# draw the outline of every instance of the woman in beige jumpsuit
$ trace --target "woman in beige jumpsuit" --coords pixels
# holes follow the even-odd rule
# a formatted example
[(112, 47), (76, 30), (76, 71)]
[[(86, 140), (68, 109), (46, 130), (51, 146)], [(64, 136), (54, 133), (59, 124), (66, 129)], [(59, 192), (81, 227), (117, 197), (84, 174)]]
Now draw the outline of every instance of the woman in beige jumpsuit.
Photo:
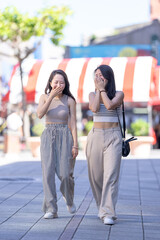
[(57, 204), (57, 198), (55, 180), (55, 175), (56, 173), (61, 182), (60, 186), (60, 190), (67, 205), (67, 208), (70, 213), (73, 213), (77, 210), (73, 201), (74, 195), (74, 181), (73, 174), (75, 159), (78, 154), (77, 130), (76, 125), (76, 103), (74, 98), (70, 92), (69, 88), (69, 84), (67, 76), (65, 72), (61, 70), (56, 70), (51, 73), (47, 85), (45, 89), (45, 94), (42, 94), (40, 98), (38, 107), (37, 112), (39, 118), (46, 117), (46, 126), (42, 134), (41, 139), (41, 158), (43, 178), (44, 200), (43, 204), (44, 218), (49, 219), (58, 217), (57, 213), (58, 209)]
[(116, 219), (115, 206), (117, 201), (118, 189), (118, 184), (120, 168), (122, 149), (122, 138), (119, 126), (118, 125), (118, 120), (117, 113), (120, 114), (120, 106), (123, 100), (124, 96), (123, 92), (119, 91), (116, 91), (115, 84), (114, 74), (112, 69), (107, 65), (101, 65), (94, 71), (95, 77), (95, 87), (96, 91), (89, 94), (89, 108), (93, 113), (93, 120), (94, 124), (92, 129), (88, 135), (87, 141), (86, 152), (87, 159), (88, 163), (89, 178), (93, 194), (99, 211), (98, 216), (105, 224), (114, 224), (114, 220)]

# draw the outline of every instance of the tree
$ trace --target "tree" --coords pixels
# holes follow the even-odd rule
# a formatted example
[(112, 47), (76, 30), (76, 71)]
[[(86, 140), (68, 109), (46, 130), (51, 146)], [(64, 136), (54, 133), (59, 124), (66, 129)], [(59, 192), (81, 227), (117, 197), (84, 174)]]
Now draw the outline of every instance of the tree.
[[(0, 10), (0, 41), (6, 43), (10, 46), (13, 51), (13, 55), (4, 54), (5, 56), (12, 57), (16, 58), (19, 65), (20, 71), (20, 75), (22, 91), (22, 103), (23, 113), (25, 113), (25, 108), (26, 104), (25, 95), (23, 87), (23, 74), (22, 63), (29, 55), (35, 51), (40, 44), (43, 36), (48, 33), (53, 44), (58, 45), (60, 41), (63, 37), (63, 30), (66, 24), (66, 17), (72, 13), (69, 8), (64, 6), (62, 7), (55, 6), (47, 7), (38, 11), (34, 16), (30, 16), (28, 13), (24, 14), (20, 13), (15, 6), (5, 7), (4, 11)], [(37, 37), (37, 42), (32, 46), (27, 45), (27, 41), (31, 39), (32, 36)]]

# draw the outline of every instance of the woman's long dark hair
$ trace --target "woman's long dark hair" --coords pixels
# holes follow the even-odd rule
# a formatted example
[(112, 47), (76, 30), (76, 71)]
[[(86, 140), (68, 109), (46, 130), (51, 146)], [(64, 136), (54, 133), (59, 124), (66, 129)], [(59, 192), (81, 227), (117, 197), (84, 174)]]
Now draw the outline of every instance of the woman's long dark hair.
[(63, 70), (59, 69), (52, 71), (52, 73), (51, 73), (46, 86), (45, 90), (45, 94), (49, 94), (51, 92), (52, 88), (50, 84), (51, 83), (53, 79), (56, 74), (59, 74), (63, 76), (65, 83), (65, 87), (62, 93), (69, 96), (73, 99), (75, 100), (74, 96), (71, 94), (70, 89), (69, 91), (70, 86), (67, 75), (66, 74)]
[(105, 87), (106, 92), (110, 100), (114, 98), (116, 92), (116, 88), (115, 83), (114, 73), (111, 67), (107, 65), (102, 65), (98, 66), (95, 70), (94, 73), (99, 69), (101, 72), (104, 78), (108, 80), (108, 82)]

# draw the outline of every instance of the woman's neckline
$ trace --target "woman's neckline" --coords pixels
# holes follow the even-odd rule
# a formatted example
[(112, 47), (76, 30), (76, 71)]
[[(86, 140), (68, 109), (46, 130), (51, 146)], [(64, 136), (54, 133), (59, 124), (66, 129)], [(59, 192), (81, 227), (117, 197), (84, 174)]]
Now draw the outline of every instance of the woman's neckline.
[(60, 98), (54, 98), (54, 100), (59, 101), (64, 97), (64, 94), (62, 94)]

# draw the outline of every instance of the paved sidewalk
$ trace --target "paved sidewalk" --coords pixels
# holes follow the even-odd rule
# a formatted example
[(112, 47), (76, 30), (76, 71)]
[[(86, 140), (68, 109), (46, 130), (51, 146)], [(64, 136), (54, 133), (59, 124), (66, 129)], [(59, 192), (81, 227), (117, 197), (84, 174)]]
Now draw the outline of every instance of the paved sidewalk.
[(122, 160), (120, 182), (119, 197), (117, 205), (117, 211), (118, 219), (115, 225), (111, 226), (104, 225), (97, 217), (97, 209), (93, 198), (88, 179), (87, 168), (87, 164), (84, 155), (79, 155), (75, 168), (75, 203), (77, 207), (77, 211), (75, 215), (70, 215), (67, 210), (63, 199), (59, 190), (59, 182), (56, 178), (57, 183), (58, 199), (58, 214), (59, 218), (48, 220), (43, 219), (43, 214), (41, 209), (43, 198), (41, 169), (41, 165), (39, 159), (32, 158), (29, 154), (21, 154), (19, 157), (15, 156), (0, 156), (0, 240), (71, 240), (69, 239), (78, 240), (156, 240), (160, 239), (160, 159), (156, 158), (142, 159), (131, 159), (129, 158)]

